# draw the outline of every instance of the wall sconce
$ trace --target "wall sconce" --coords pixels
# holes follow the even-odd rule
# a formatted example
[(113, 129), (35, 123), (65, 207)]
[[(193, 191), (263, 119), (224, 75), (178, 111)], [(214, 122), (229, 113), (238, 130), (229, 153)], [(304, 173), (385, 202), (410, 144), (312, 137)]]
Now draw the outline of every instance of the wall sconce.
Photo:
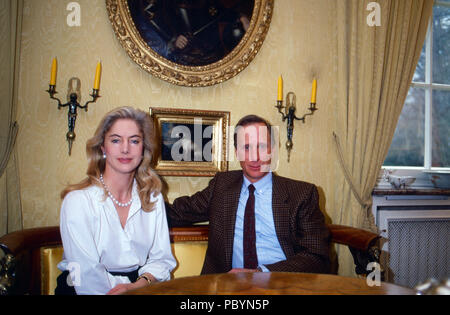
[[(100, 97), (99, 92), (101, 72), (101, 63), (99, 62), (96, 69), (93, 92), (90, 95), (93, 99), (85, 103), (85, 105), (81, 105), (77, 100), (81, 100), (81, 82), (79, 78), (74, 77), (69, 80), (67, 96), (68, 102), (64, 104), (62, 104), (59, 98), (53, 96), (59, 92), (56, 92), (56, 82), (57, 62), (55, 57), (52, 64), (50, 84), (49, 85), (49, 90), (45, 91), (49, 93), (51, 99), (57, 100), (58, 104), (58, 111), (63, 107), (68, 107), (68, 131), (66, 134), (66, 138), (68, 142), (69, 156), (71, 155), (72, 145), (76, 135), (74, 131), (78, 108), (88, 110), (88, 105), (95, 102)], [(72, 87), (74, 82), (76, 82), (76, 88)]]
[[(293, 145), (292, 139), (293, 135), (294, 123), (295, 120), (300, 120), (305, 124), (305, 118), (309, 115), (313, 115), (316, 110), (316, 103), (317, 81), (313, 80), (311, 99), (310, 105), (308, 109), (310, 112), (305, 114), (300, 118), (295, 115), (296, 109), (296, 96), (293, 92), (289, 92), (286, 97), (286, 106), (283, 106), (283, 83), (280, 75), (278, 82), (278, 94), (277, 105), (275, 106), (278, 110), (282, 117), (282, 122), (287, 121), (287, 138), (286, 147), (288, 155), (288, 163), (290, 160), (290, 153), (292, 149)], [(285, 112), (283, 113), (282, 109), (285, 109)]]

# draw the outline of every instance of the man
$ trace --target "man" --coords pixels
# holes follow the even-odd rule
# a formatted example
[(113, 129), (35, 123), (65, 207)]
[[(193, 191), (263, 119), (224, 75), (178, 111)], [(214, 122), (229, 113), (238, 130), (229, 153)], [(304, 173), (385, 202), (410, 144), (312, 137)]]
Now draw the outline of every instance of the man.
[(242, 170), (217, 173), (205, 189), (189, 197), (178, 197), (172, 205), (166, 204), (169, 223), (173, 226), (196, 222), (209, 221), (209, 239), (202, 274), (231, 272), (266, 271), (328, 273), (330, 268), (329, 255), (329, 233), (318, 205), (318, 193), (315, 185), (278, 176), (270, 171), (271, 158), (275, 148), (270, 124), (258, 116), (250, 115), (242, 118), (235, 127), (234, 144)]

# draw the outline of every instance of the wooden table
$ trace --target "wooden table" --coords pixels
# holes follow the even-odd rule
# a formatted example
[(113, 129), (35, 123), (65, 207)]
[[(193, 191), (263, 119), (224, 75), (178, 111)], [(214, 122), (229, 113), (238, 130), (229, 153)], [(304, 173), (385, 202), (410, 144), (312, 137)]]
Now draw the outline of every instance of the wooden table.
[(323, 295), (401, 295), (409, 295), (416, 294), (414, 290), (396, 285), (382, 282), (380, 286), (369, 286), (364, 279), (337, 276), (333, 275), (298, 273), (290, 273), (274, 272), (270, 273), (260, 272), (255, 273), (217, 274), (180, 278), (155, 284), (127, 293), (133, 295), (306, 295), (318, 294)]

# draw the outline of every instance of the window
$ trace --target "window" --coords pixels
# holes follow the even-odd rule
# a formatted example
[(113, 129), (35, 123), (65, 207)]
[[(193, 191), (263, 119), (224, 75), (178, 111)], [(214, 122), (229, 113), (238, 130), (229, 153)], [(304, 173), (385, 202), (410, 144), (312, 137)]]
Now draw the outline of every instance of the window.
[(390, 149), (384, 163), (385, 167), (416, 169), (443, 169), (450, 170), (450, 0), (440, 0), (435, 2), (433, 9), (433, 16), (421, 56), (417, 66), (409, 92), (402, 110)]

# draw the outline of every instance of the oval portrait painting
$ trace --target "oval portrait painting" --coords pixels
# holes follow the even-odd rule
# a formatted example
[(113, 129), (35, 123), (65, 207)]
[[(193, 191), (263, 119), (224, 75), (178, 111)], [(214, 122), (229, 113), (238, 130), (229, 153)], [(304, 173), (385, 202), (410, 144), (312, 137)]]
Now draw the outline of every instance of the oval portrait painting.
[(249, 27), (254, 5), (254, 0), (128, 0), (131, 15), (137, 29), (148, 46), (163, 57), (175, 63), (187, 66), (202, 66), (214, 63), (222, 59), (235, 48), (244, 36)]
[(130, 57), (143, 68), (159, 78), (175, 84), (187, 86), (207, 86), (222, 82), (232, 77), (244, 69), (252, 60), (261, 46), (269, 27), (273, 8), (273, 0), (106, 0), (109, 17), (116, 35)]

